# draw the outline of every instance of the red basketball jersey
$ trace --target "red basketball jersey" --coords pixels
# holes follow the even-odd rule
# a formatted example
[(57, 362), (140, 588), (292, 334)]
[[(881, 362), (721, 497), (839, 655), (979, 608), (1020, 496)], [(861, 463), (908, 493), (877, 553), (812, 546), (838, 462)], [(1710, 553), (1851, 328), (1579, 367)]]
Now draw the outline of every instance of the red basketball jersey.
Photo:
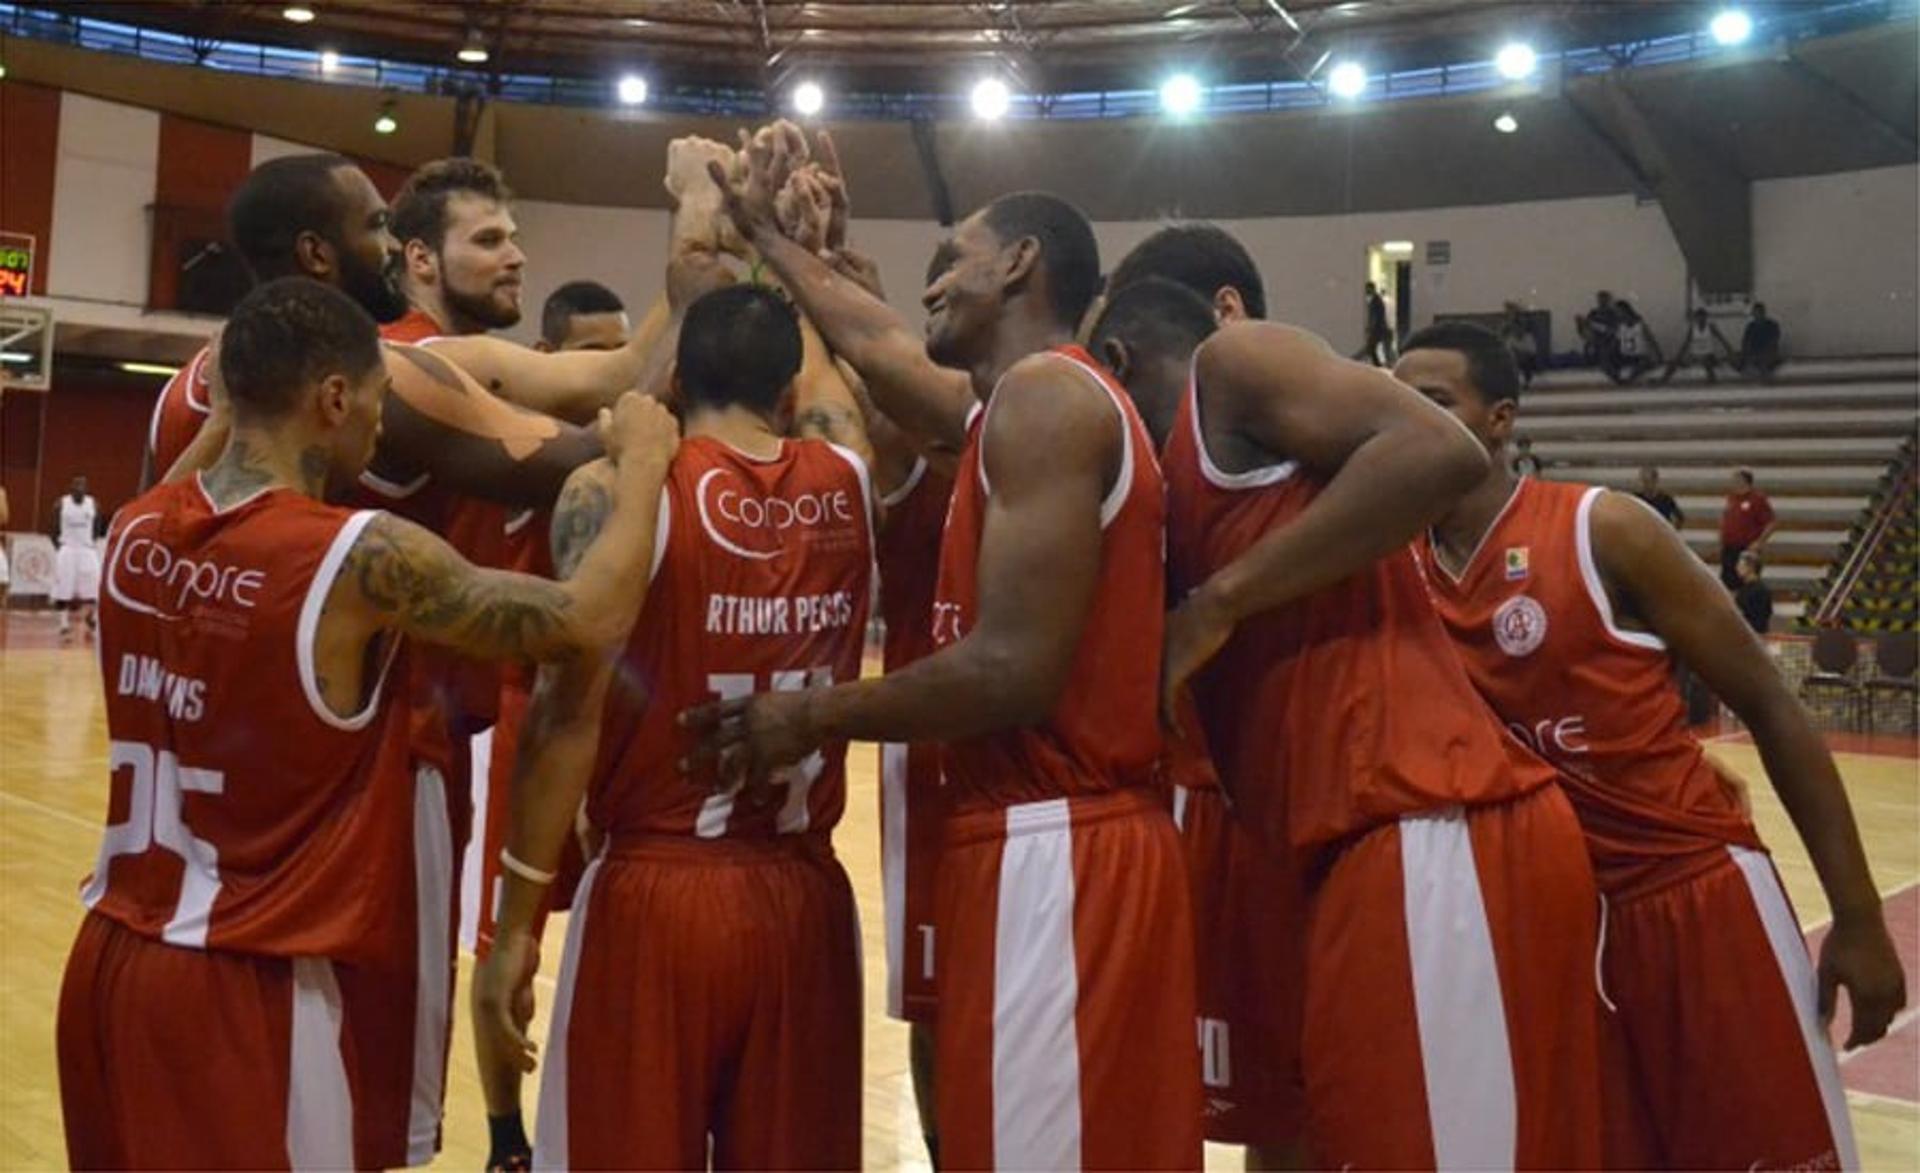
[(157, 480), (164, 476), (197, 436), (211, 413), (210, 367), (217, 360), (209, 345), (200, 349), (189, 362), (169, 379), (157, 399), (150, 419), (148, 449), (153, 477)]
[[(1063, 694), (1050, 717), (1041, 725), (948, 744), (945, 768), (955, 811), (964, 812), (1050, 799), (1098, 795), (1129, 786), (1150, 784), (1163, 743), (1156, 714), (1165, 604), (1165, 494), (1150, 437), (1128, 399), (1080, 348), (1068, 346), (1050, 352), (1057, 361), (1070, 363), (1105, 394), (1122, 421), (1123, 456), (1119, 473), (1101, 506), (1102, 540), (1098, 580)], [(983, 525), (990, 493), (982, 450), (991, 403), (974, 413), (959, 466), (942, 546), (933, 633), (939, 647), (959, 641), (971, 629), (979, 613), (978, 566)]]
[[(1509, 799), (1552, 781), (1555, 773), (1506, 734), (1467, 676), (1434, 608), (1410, 547), (1388, 556), (1342, 582), (1244, 621), (1193, 683), (1212, 755), (1239, 808), (1262, 835), (1306, 849), (1331, 843), (1412, 812)], [(1274, 529), (1300, 516), (1324, 484), (1291, 462), (1239, 473), (1220, 471), (1204, 448), (1196, 390), (1190, 386), (1165, 453), (1174, 589), (1183, 597)]]
[(1685, 723), (1685, 705), (1674, 684), (1671, 658), (1658, 636), (1619, 628), (1593, 559), (1589, 514), (1603, 488), (1524, 479), (1457, 578), (1441, 566), (1428, 539), (1421, 551), (1438, 610), (1477, 687), (1515, 736), (1562, 770), (1564, 787), (1582, 822), (1603, 891), (1618, 892), (1649, 881), (1683, 857), (1722, 859), (1728, 842), (1758, 849), (1758, 838)]
[(322, 606), (351, 546), (374, 514), (337, 509), (286, 489), (269, 490), (219, 511), (194, 477), (154, 489), (120, 510), (110, 538), (100, 616), (100, 659), (105, 680), (112, 782), (106, 833), (82, 899), (95, 911), (153, 938), (188, 947), (363, 961), (392, 953), (412, 888), (412, 790), (406, 766), (406, 715), (401, 695), (388, 687), (396, 644), (389, 648), (360, 713), (343, 719), (324, 705), (315, 676), (314, 643)]
[(878, 538), (877, 559), (880, 578), (880, 607), (885, 626), (883, 671), (893, 672), (934, 651), (931, 621), (939, 568), (942, 535), (953, 489), (953, 479), (934, 471), (924, 459), (918, 460), (907, 482), (881, 501), (887, 509)]
[(866, 467), (856, 456), (821, 441), (785, 440), (776, 459), (757, 460), (708, 435), (684, 439), (673, 461), (663, 494), (649, 594), (622, 659), (606, 712), (589, 810), (590, 821), (613, 834), (662, 833), (706, 838), (828, 832), (840, 818), (845, 802), (845, 742), (836, 742), (777, 774), (771, 803), (732, 791), (714, 792), (712, 771), (682, 776), (677, 762), (695, 747), (695, 739), (676, 724), (680, 711), (709, 701), (851, 681), (859, 677), (872, 579), (873, 535)]

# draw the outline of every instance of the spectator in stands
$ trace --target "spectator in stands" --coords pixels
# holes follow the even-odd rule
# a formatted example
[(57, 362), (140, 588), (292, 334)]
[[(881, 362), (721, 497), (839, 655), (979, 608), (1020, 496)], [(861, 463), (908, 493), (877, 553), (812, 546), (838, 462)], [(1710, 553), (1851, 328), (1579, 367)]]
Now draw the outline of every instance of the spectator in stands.
[(1375, 282), (1367, 282), (1365, 286), (1365, 340), (1361, 349), (1351, 356), (1357, 360), (1363, 358), (1373, 365), (1383, 367), (1392, 365), (1394, 358), (1392, 347), (1393, 338), (1386, 303)]
[(1530, 437), (1522, 435), (1516, 439), (1516, 452), (1512, 458), (1511, 467), (1517, 477), (1538, 477), (1544, 468), (1544, 462), (1534, 454), (1532, 448), (1532, 441)]
[(1739, 468), (1733, 474), (1732, 490), (1727, 496), (1720, 525), (1721, 559), (1721, 578), (1730, 590), (1738, 590), (1741, 584), (1737, 569), (1740, 555), (1751, 548), (1758, 558), (1775, 528), (1775, 514), (1768, 497), (1755, 487), (1754, 474), (1749, 468)]
[(1614, 301), (1611, 292), (1603, 290), (1597, 292), (1595, 306), (1585, 315), (1576, 315), (1575, 321), (1576, 329), (1582, 339), (1587, 360), (1604, 371), (1611, 371), (1615, 363), (1615, 349), (1614, 342), (1618, 319)]
[(1512, 355), (1521, 375), (1524, 390), (1529, 388), (1539, 368), (1538, 341), (1524, 318), (1522, 309), (1518, 303), (1508, 301), (1505, 305), (1505, 317), (1499, 334)]
[(1652, 466), (1641, 467), (1639, 475), (1639, 486), (1635, 494), (1657, 512), (1677, 530), (1684, 525), (1685, 517), (1675, 498), (1660, 488), (1658, 469)]
[(1736, 568), (1739, 584), (1734, 593), (1737, 607), (1752, 629), (1762, 636), (1769, 632), (1773, 609), (1771, 590), (1763, 581), (1761, 558), (1750, 548), (1738, 557)]
[(1752, 305), (1750, 319), (1744, 330), (1739, 354), (1734, 363), (1742, 373), (1769, 380), (1782, 361), (1781, 344), (1781, 329), (1778, 322), (1768, 316), (1765, 302), (1756, 302)]
[(1716, 345), (1729, 361), (1736, 357), (1731, 345), (1715, 324), (1711, 322), (1708, 311), (1702, 306), (1693, 311), (1682, 346), (1667, 366), (1659, 381), (1663, 384), (1670, 380), (1679, 368), (1696, 363), (1703, 368), (1708, 384), (1717, 383), (1717, 368), (1722, 358), (1715, 351)]
[(1606, 372), (1613, 381), (1623, 384), (1635, 382), (1648, 371), (1659, 365), (1662, 356), (1658, 342), (1630, 302), (1622, 300), (1615, 303), (1616, 325), (1613, 342), (1616, 362)]

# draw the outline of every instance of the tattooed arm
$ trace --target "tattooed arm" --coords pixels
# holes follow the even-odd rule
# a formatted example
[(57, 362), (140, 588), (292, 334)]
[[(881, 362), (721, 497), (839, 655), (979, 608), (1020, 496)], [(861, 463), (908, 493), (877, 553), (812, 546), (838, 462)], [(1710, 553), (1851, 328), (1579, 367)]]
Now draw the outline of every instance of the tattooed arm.
[[(605, 703), (620, 647), (587, 649), (542, 665), (522, 734), (511, 784), (507, 852), (539, 872), (554, 872), (588, 786), (599, 743)], [(492, 951), (477, 969), (471, 998), (476, 1051), (490, 1115), (518, 1112), (521, 1074), (533, 1068), (535, 1048), (527, 1032), (534, 1008), (532, 979), (539, 953), (536, 928), (548, 886), (506, 869), (503, 873)], [(581, 470), (569, 486), (569, 498), (577, 485), (582, 493), (572, 508), (565, 497), (552, 522), (552, 554), (557, 573), (566, 578), (578, 572), (599, 535), (607, 513), (588, 502), (589, 486), (600, 482), (603, 495), (606, 465), (598, 463)]]
[(545, 507), (552, 503), (570, 472), (602, 453), (594, 432), (512, 405), (486, 390), (467, 373), (432, 349), (390, 344), (384, 349), (392, 386), (383, 403), (382, 432), (370, 472), (402, 486), (423, 476), (458, 493), (519, 507)]
[(571, 528), (576, 512), (604, 513), (597, 537), (580, 555), (566, 582), (472, 566), (436, 534), (386, 513), (377, 516), (355, 541), (329, 599), (329, 609), (361, 617), (366, 628), (387, 628), (482, 659), (553, 659), (578, 650), (609, 646), (623, 640), (642, 603), (664, 474), (677, 442), (677, 426), (660, 404), (632, 394), (622, 399), (606, 428), (611, 463), (578, 473), (563, 493), (556, 527)]
[(809, 320), (802, 317), (803, 363), (795, 382), (795, 404), (791, 430), (795, 436), (823, 439), (853, 451), (871, 468), (874, 462), (874, 448), (869, 440), (859, 401), (848, 384), (818, 331)]

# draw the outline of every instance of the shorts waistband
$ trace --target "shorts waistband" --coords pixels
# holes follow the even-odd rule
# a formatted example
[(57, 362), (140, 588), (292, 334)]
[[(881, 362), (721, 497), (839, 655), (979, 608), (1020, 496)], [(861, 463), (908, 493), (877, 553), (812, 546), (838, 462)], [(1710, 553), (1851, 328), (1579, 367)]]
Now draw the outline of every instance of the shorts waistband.
[(949, 815), (944, 840), (950, 846), (1064, 830), (1071, 826), (1084, 826), (1101, 821), (1155, 812), (1166, 816), (1166, 803), (1157, 795), (1139, 786), (1106, 794), (1046, 800)]
[(835, 858), (830, 838), (826, 833), (793, 834), (772, 836), (727, 836), (704, 838), (688, 835), (640, 832), (612, 834), (601, 856), (610, 862), (662, 861), (719, 864), (748, 864), (798, 859), (827, 860)]

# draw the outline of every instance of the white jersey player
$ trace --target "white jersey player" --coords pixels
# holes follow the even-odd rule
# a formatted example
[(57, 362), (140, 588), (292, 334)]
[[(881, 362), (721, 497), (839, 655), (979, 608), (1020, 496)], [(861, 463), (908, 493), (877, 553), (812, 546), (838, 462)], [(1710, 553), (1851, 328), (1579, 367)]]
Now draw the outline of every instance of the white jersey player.
[(69, 494), (60, 498), (58, 504), (58, 539), (53, 600), (59, 612), (59, 629), (63, 639), (71, 637), (73, 612), (77, 609), (82, 611), (86, 631), (91, 635), (97, 626), (96, 614), (101, 567), (96, 541), (99, 513), (96, 501), (87, 492), (87, 482), (85, 476), (76, 476), (72, 481)]

